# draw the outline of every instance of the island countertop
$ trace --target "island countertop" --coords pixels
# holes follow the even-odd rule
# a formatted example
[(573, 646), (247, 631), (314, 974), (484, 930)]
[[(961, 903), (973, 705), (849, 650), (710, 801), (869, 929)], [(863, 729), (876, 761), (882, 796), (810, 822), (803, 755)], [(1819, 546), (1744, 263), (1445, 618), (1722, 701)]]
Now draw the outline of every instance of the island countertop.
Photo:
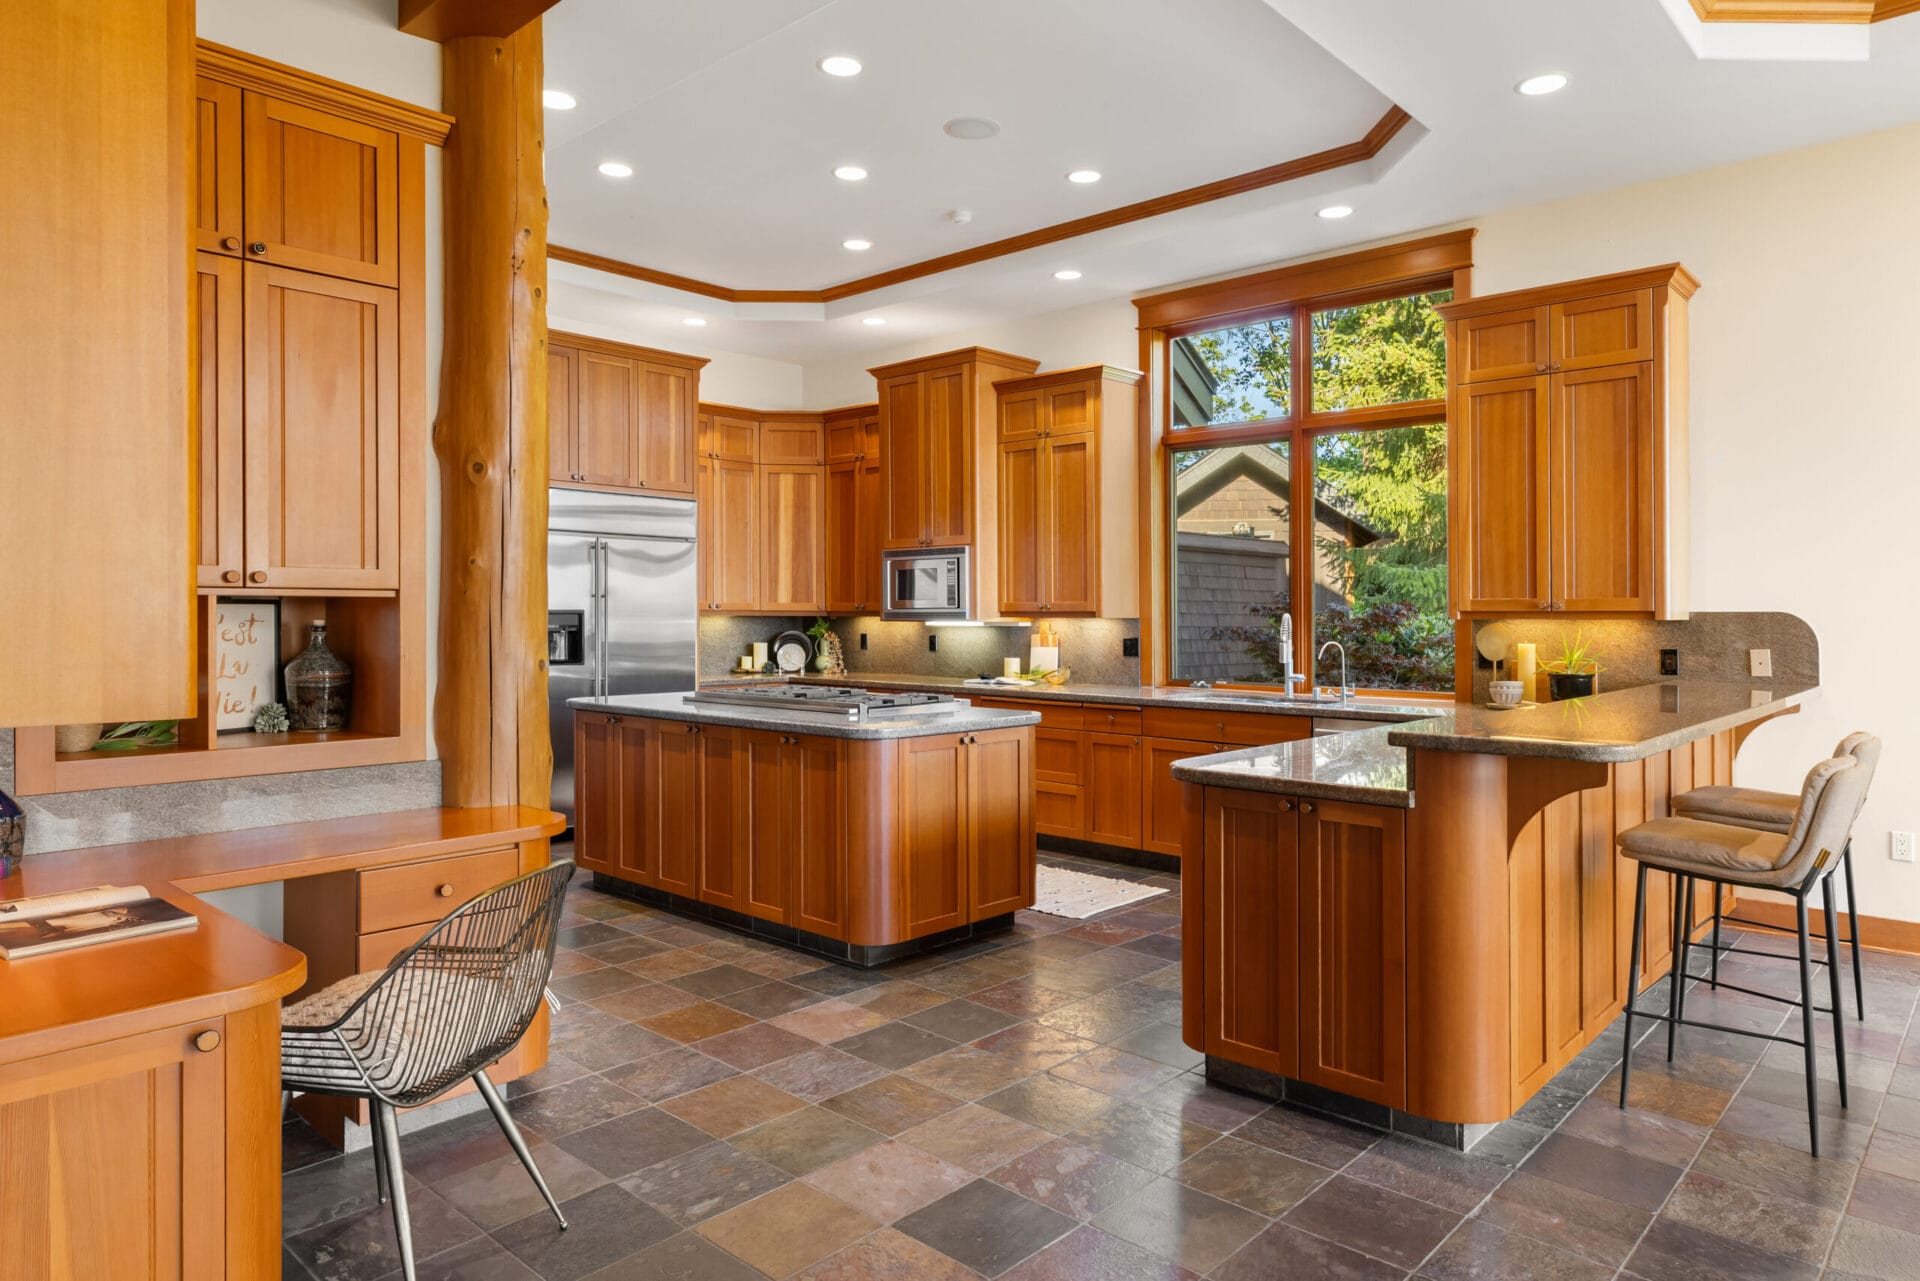
[(1405, 750), (1388, 744), (1389, 726), (1384, 726), (1178, 760), (1171, 765), (1173, 777), (1181, 782), (1306, 797), (1409, 808), (1413, 805)]
[(861, 740), (901, 739), (1022, 727), (1040, 723), (1039, 713), (994, 708), (962, 707), (948, 713), (895, 715), (860, 722), (790, 713), (777, 704), (759, 708), (739, 705), (689, 703), (684, 693), (572, 698), (567, 705), (576, 710), (700, 724), (724, 725), (775, 732)]
[(1587, 697), (1505, 711), (1456, 703), (1447, 714), (1388, 729), (1387, 742), (1399, 748), (1610, 763), (1639, 760), (1706, 736), (1788, 711), (1818, 692), (1815, 685), (1692, 681), (1683, 680), (1631, 688)]

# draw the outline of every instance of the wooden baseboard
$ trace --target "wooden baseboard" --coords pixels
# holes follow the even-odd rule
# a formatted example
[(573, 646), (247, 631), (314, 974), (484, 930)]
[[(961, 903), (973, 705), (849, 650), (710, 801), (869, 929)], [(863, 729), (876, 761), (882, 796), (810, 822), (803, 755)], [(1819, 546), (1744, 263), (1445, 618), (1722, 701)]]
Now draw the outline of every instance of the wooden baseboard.
[[(1920, 956), (1920, 923), (1863, 915), (1857, 918), (1862, 945), (1870, 950)], [(1743, 898), (1737, 910), (1740, 915), (1782, 932), (1791, 933), (1796, 925), (1791, 902), (1774, 899)], [(1839, 914), (1841, 935), (1845, 937), (1852, 934), (1853, 926), (1847, 912)], [(1816, 932), (1824, 928), (1821, 917), (1815, 912), (1813, 927)]]

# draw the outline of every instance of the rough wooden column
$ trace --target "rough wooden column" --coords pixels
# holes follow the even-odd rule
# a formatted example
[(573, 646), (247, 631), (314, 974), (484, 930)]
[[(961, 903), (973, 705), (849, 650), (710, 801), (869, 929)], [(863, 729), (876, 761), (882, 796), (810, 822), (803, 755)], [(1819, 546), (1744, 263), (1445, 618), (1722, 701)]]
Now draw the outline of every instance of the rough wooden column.
[(545, 649), (548, 420), (546, 347), (547, 211), (543, 171), (541, 24), (536, 20), (509, 37), (461, 37), (444, 42), (443, 108), (456, 119), (444, 157), (444, 337), (439, 409), (433, 435), (442, 481), (439, 665), (435, 718), (446, 805), (464, 807), (518, 804), (547, 805), (553, 768), (547, 718)]

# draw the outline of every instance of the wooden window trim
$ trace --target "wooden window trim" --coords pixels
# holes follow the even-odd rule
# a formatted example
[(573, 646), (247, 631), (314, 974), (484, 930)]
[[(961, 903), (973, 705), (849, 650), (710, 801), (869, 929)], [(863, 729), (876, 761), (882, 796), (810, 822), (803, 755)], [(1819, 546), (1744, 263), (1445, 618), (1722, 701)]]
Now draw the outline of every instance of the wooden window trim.
[[(1171, 454), (1176, 451), (1287, 440), (1295, 492), (1312, 493), (1312, 440), (1333, 432), (1446, 423), (1446, 397), (1336, 411), (1311, 409), (1311, 315), (1317, 311), (1361, 305), (1441, 289), (1453, 289), (1455, 303), (1471, 297), (1472, 228), (1137, 298), (1142, 369), (1140, 427), (1141, 654), (1143, 683), (1155, 686), (1187, 684), (1172, 677)], [(1199, 332), (1292, 317), (1290, 413), (1275, 418), (1213, 427), (1171, 428), (1171, 389), (1167, 371), (1170, 342)], [(1295, 653), (1299, 671), (1315, 684), (1313, 617), (1308, 609), (1295, 614)], [(1312, 504), (1290, 503), (1291, 546), (1312, 546)], [(1458, 699), (1454, 692), (1365, 691), (1400, 696)], [(1313, 567), (1294, 558), (1292, 593), (1302, 600), (1299, 579)]]

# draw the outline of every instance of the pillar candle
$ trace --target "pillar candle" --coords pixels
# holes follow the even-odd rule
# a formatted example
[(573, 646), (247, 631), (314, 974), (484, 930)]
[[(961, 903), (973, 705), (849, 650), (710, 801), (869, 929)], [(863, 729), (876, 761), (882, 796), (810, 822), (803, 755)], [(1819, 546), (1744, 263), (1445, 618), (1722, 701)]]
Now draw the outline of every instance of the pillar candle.
[(764, 668), (768, 660), (768, 642), (753, 642), (752, 647), (753, 665), (756, 670)]
[(1536, 683), (1537, 679), (1537, 649), (1535, 643), (1521, 642), (1514, 646), (1514, 678), (1522, 685), (1522, 699), (1537, 701)]
[(1003, 662), (1003, 675), (1007, 677), (1018, 677), (1020, 673), (1020, 660), (1016, 657), (1004, 657)]

